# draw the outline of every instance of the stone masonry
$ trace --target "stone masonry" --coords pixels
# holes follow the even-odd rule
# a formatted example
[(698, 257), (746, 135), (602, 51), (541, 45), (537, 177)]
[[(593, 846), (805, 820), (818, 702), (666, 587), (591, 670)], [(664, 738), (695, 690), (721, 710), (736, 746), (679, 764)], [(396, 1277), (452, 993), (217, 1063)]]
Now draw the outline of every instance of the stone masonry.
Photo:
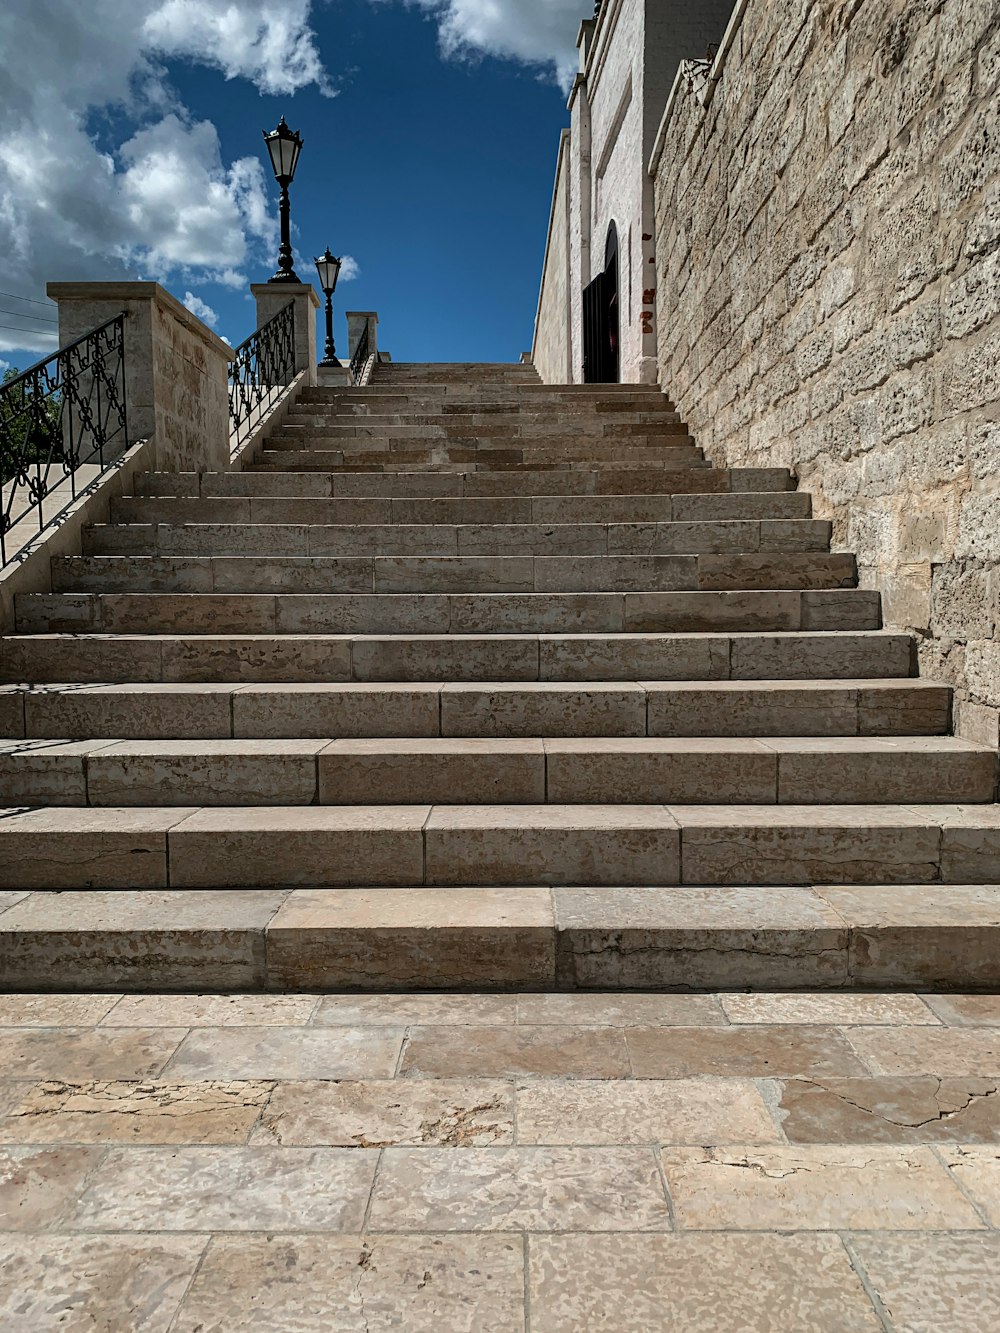
[(923, 668), (956, 689), (956, 722), (961, 733), (997, 746), (1000, 711), (1000, 131), (1000, 11), (992, 0), (802, 0), (779, 6), (749, 0), (727, 53), (714, 70), (714, 94), (707, 109), (683, 91), (674, 101), (661, 133), (655, 169), (660, 377), (716, 466), (788, 466), (812, 493), (817, 515), (832, 520), (834, 547), (856, 551), (862, 586), (882, 589), (886, 625), (914, 632)]

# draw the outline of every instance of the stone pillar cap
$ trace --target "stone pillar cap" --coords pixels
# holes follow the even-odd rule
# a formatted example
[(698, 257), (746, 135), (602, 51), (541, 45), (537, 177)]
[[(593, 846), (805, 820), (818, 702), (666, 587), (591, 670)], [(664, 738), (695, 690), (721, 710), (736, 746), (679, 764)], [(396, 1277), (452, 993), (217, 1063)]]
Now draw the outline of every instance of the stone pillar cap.
[(308, 283), (299, 283), (283, 282), (277, 283), (266, 282), (251, 284), (250, 290), (254, 296), (265, 295), (278, 295), (285, 293), (291, 298), (307, 295), (315, 308), (319, 308), (322, 303), (312, 284)]

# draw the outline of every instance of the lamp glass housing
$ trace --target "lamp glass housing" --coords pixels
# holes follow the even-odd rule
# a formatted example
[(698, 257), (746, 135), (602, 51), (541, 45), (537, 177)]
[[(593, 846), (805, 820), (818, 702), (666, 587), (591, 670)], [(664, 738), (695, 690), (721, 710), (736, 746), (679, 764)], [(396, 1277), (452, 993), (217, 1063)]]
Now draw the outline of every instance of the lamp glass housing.
[(332, 255), (328, 246), (325, 254), (315, 259), (316, 266), (322, 290), (326, 293), (331, 293), (335, 291), (343, 260)]
[(292, 183), (303, 141), (298, 131), (291, 131), (283, 116), (276, 129), (271, 132), (263, 131), (275, 177), (279, 182)]

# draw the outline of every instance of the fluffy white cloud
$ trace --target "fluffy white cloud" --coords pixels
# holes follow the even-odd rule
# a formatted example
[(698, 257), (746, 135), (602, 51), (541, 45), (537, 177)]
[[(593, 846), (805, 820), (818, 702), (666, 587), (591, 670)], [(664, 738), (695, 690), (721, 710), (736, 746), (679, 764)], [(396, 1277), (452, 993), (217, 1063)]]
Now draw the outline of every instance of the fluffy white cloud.
[(403, 0), (434, 13), (437, 17), (441, 46), (445, 56), (463, 58), (485, 54), (547, 68), (564, 89), (568, 90), (579, 64), (575, 43), (581, 19), (594, 16), (593, 0)]
[(356, 260), (351, 255), (346, 255), (342, 257), (342, 265), (339, 277), (339, 282), (354, 280), (360, 276), (360, 268)]
[(214, 328), (218, 321), (218, 315), (215, 310), (199, 297), (190, 291), (186, 291), (182, 303), (192, 314), (210, 327)]
[[(273, 223), (262, 164), (256, 157), (223, 163), (217, 132), (209, 121), (195, 122), (168, 85), (160, 60), (167, 57), (188, 59), (252, 81), (262, 92), (290, 93), (312, 83), (329, 92), (309, 20), (311, 0), (91, 0), (5, 0), (0, 7), (0, 97), (4, 110), (0, 141), (0, 289), (36, 296), (46, 280), (131, 277), (210, 279), (237, 288), (247, 281), (239, 269), (256, 248), (273, 249)], [(127, 139), (102, 150), (94, 130), (124, 116), (132, 128)], [(48, 348), (47, 339), (30, 340), (2, 329), (0, 347)]]

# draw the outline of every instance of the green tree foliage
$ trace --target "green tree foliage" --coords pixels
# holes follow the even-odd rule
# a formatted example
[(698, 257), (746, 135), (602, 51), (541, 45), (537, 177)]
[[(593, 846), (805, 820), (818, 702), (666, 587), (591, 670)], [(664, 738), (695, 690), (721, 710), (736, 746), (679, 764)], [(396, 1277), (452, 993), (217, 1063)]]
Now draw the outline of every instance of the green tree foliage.
[(15, 368), (8, 368), (0, 381), (0, 481), (6, 482), (13, 478), (24, 463), (45, 462), (60, 458), (62, 445), (61, 410), (61, 394), (45, 394), (43, 384), (36, 385), (34, 380), (19, 381), (20, 372)]

